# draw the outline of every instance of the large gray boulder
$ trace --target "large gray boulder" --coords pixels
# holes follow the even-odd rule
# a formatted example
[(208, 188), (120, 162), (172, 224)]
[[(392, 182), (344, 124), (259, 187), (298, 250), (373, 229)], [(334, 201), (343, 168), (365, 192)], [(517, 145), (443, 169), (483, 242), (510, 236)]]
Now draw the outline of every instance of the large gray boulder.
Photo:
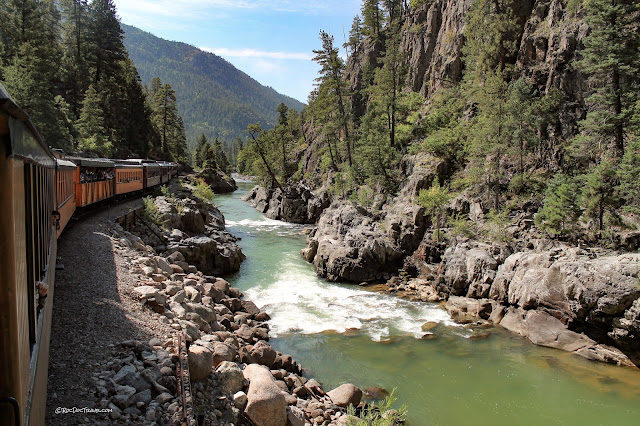
[(238, 271), (241, 263), (246, 258), (237, 244), (237, 239), (227, 232), (213, 231), (209, 236), (203, 235), (192, 237), (176, 242), (169, 243), (167, 250), (168, 253), (180, 252), (187, 261), (195, 266), (206, 275), (222, 275)]
[(198, 345), (191, 345), (189, 348), (188, 360), (189, 364), (189, 369), (191, 380), (198, 381), (207, 377), (211, 371), (213, 364), (213, 352), (208, 348)]
[(447, 293), (459, 296), (482, 298), (488, 297), (499, 266), (510, 252), (506, 246), (498, 246), (475, 242), (457, 244), (457, 245), (446, 250), (442, 260), (442, 280)]
[(525, 310), (511, 307), (507, 310), (506, 314), (500, 323), (506, 329), (526, 337), (535, 344), (552, 348), (556, 348), (575, 353), (586, 358), (625, 366), (634, 367), (635, 365), (625, 354), (618, 349), (600, 344), (586, 336), (567, 329), (561, 321), (545, 312), (534, 310)]
[(287, 421), (286, 401), (285, 398), (268, 368), (257, 364), (249, 364), (244, 371), (244, 377), (250, 382), (247, 397), (248, 401), (245, 411), (245, 415), (257, 426), (285, 426)]
[(634, 317), (634, 305), (640, 296), (638, 281), (640, 274), (640, 254), (609, 255), (595, 258), (582, 254), (575, 249), (562, 252), (526, 253), (517, 253), (509, 257), (499, 269), (490, 296), (497, 300), (525, 309), (540, 309), (553, 312), (574, 330), (583, 331), (591, 337), (600, 341), (606, 340), (608, 335), (620, 346), (633, 351), (640, 351), (640, 334), (630, 318)]
[[(334, 203), (321, 216), (314, 234), (310, 236), (309, 244), (315, 248), (315, 255), (312, 260), (318, 275), (332, 281), (344, 280), (354, 282), (372, 281), (384, 278), (400, 268), (405, 254), (394, 240), (388, 238), (380, 223), (368, 216), (367, 212), (350, 204)], [(311, 255), (307, 255), (306, 259), (311, 259)]]
[(228, 361), (223, 361), (216, 369), (216, 375), (220, 383), (222, 391), (226, 394), (232, 395), (242, 390), (243, 389), (244, 375), (237, 363)]
[(327, 393), (333, 403), (339, 406), (343, 407), (347, 407), (350, 405), (357, 407), (361, 400), (363, 394), (361, 389), (354, 385), (349, 383), (340, 385), (340, 386)]

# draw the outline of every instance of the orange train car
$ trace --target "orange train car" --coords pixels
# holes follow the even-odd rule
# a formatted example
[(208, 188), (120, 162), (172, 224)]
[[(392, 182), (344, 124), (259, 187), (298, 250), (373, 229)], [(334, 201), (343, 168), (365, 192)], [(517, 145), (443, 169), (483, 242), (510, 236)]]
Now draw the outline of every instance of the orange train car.
[(76, 207), (83, 207), (111, 197), (115, 195), (115, 187), (114, 183), (115, 169), (115, 163), (107, 159), (97, 159), (70, 157), (67, 159), (77, 164), (75, 175), (76, 189)]
[(115, 191), (116, 195), (127, 193), (143, 189), (144, 185), (144, 171), (141, 164), (134, 164), (123, 162), (116, 163), (115, 174)]
[(76, 208), (76, 173), (77, 165), (70, 161), (58, 158), (56, 161), (56, 198), (57, 210), (60, 215), (59, 224), (57, 231), (56, 237), (59, 237), (62, 231), (71, 218)]
[(56, 162), (28, 117), (15, 103), (0, 84), (0, 205), (3, 211), (0, 226), (0, 418), (3, 424), (43, 425), (45, 417), (49, 348), (53, 302), (56, 255), (57, 251), (56, 227), (59, 214), (56, 210)]

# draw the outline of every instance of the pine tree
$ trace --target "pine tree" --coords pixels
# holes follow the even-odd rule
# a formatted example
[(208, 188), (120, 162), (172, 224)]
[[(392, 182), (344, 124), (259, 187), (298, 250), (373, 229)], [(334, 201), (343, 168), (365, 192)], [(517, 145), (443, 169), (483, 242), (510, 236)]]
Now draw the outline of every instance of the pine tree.
[(358, 54), (358, 48), (363, 41), (364, 37), (362, 30), (362, 22), (360, 16), (356, 15), (353, 20), (351, 29), (350, 29), (348, 41), (343, 46), (348, 52), (349, 50), (352, 56)]
[(616, 190), (618, 199), (624, 200), (624, 210), (633, 213), (640, 213), (640, 187), (639, 183), (640, 173), (640, 136), (635, 136), (629, 144), (626, 149), (618, 170), (619, 185)]
[(440, 230), (446, 222), (446, 218), (447, 204), (451, 196), (447, 187), (441, 187), (437, 178), (435, 178), (430, 189), (422, 189), (419, 194), (416, 200), (417, 204), (425, 208), (425, 215), (430, 215), (432, 218), (432, 222), (437, 231), (437, 240), (440, 241)]
[(230, 165), (226, 156), (223, 146), (222, 142), (217, 138), (216, 138), (213, 145), (213, 148), (215, 152), (215, 158), (218, 169), (227, 174), (230, 170)]
[(91, 82), (89, 71), (88, 56), (90, 40), (90, 26), (87, 0), (60, 0), (60, 6), (62, 17), (62, 47), (63, 55), (61, 61), (62, 82), (61, 86), (62, 94), (70, 105), (73, 114), (77, 117), (80, 111), (83, 97)]
[(474, 0), (471, 9), (468, 14), (465, 30), (465, 44), (463, 48), (464, 61), (466, 66), (465, 78), (473, 84), (483, 81), (483, 77), (488, 71), (497, 71), (503, 72), (507, 67), (508, 61), (517, 53), (519, 37), (518, 24), (513, 12), (516, 0)]
[(362, 34), (375, 38), (379, 36), (381, 28), (381, 19), (380, 0), (364, 0), (361, 10), (362, 18)]
[(336, 125), (343, 133), (347, 155), (348, 166), (352, 167), (352, 155), (351, 144), (349, 134), (349, 120), (345, 103), (345, 97), (348, 90), (345, 81), (343, 77), (345, 66), (344, 62), (339, 55), (339, 51), (334, 45), (334, 37), (324, 31), (320, 31), (320, 37), (322, 44), (322, 49), (314, 50), (316, 56), (312, 59), (321, 66), (320, 75), (316, 80), (322, 88), (318, 93), (326, 97), (327, 106), (333, 104), (334, 113), (329, 113), (324, 117), (332, 117), (336, 120)]
[(202, 167), (204, 159), (203, 159), (208, 142), (206, 137), (203, 132), (197, 139), (196, 147), (194, 151), (194, 158), (193, 163), (194, 167)]
[(167, 158), (172, 158), (177, 161), (185, 161), (186, 157), (186, 137), (184, 133), (184, 124), (178, 112), (175, 92), (167, 82), (155, 94), (152, 107), (153, 111), (151, 119), (157, 131), (160, 138), (160, 144), (159, 151)]
[(92, 83), (85, 94), (80, 116), (76, 124), (76, 127), (79, 134), (78, 150), (93, 152), (104, 157), (110, 157), (113, 146), (109, 138), (108, 130), (104, 126), (104, 112), (102, 109), (101, 94), (96, 89)]
[(552, 237), (562, 236), (566, 237), (570, 237), (574, 236), (580, 212), (579, 201), (580, 194), (576, 180), (564, 174), (556, 174), (550, 182), (546, 191), (543, 208), (536, 214), (535, 219), (536, 225)]
[(28, 1), (8, 0), (0, 13), (3, 24), (0, 28), (0, 39), (5, 46), (1, 78), (6, 88), (15, 100), (28, 114), (47, 143), (55, 147), (70, 148), (71, 136), (66, 117), (56, 106), (56, 85), (59, 81), (58, 66), (60, 51), (58, 32), (60, 17), (53, 1)]
[(268, 140), (269, 136), (261, 127), (257, 122), (256, 124), (251, 124), (247, 127), (246, 131), (249, 135), (251, 139), (245, 148), (245, 150), (249, 149), (256, 153), (259, 157), (266, 171), (263, 177), (263, 181), (271, 188), (275, 186), (284, 192), (284, 190), (273, 170), (272, 163), (267, 157), (269, 152), (274, 152), (265, 148), (270, 144)]
[(617, 208), (619, 199), (615, 195), (615, 191), (617, 184), (615, 164), (610, 160), (605, 158), (585, 176), (585, 183), (582, 195), (585, 210), (584, 214), (589, 218), (597, 221), (598, 231), (601, 232), (604, 228), (604, 216), (607, 211), (613, 212)]
[(127, 57), (123, 62), (123, 90), (120, 90), (121, 98), (119, 101), (122, 113), (119, 117), (116, 137), (120, 144), (117, 152), (120, 157), (128, 157), (133, 155), (145, 158), (155, 137), (155, 130), (151, 120), (152, 110), (145, 94), (145, 90), (138, 73), (132, 61)]
[(592, 150), (596, 146), (600, 154), (612, 144), (618, 158), (623, 158), (632, 108), (640, 98), (638, 94), (640, 78), (640, 32), (638, 28), (638, 17), (640, 13), (640, 3), (636, 0), (585, 0), (584, 5), (587, 12), (586, 20), (592, 31), (584, 40), (583, 59), (577, 64), (579, 68), (589, 75), (589, 81), (595, 92), (587, 99), (589, 110), (586, 119), (580, 124), (584, 135), (576, 141), (580, 144), (579, 150)]
[(123, 33), (116, 12), (116, 7), (112, 0), (93, 0), (89, 8), (91, 24), (91, 45), (90, 54), (94, 84), (104, 79), (118, 75), (121, 71), (122, 62), (127, 56), (123, 41)]

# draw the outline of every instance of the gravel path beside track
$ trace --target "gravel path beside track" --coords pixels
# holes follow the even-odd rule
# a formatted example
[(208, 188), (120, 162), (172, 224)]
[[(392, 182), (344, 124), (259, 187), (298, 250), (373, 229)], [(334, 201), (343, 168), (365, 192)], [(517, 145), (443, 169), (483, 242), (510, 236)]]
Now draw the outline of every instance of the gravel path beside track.
[(94, 376), (100, 372), (111, 357), (114, 345), (128, 339), (147, 341), (154, 336), (163, 339), (172, 335), (172, 328), (161, 323), (133, 297), (131, 291), (136, 279), (131, 273), (130, 259), (139, 256), (132, 250), (115, 243), (110, 237), (115, 217), (135, 206), (141, 205), (141, 200), (134, 200), (114, 207), (101, 209), (99, 213), (87, 214), (64, 231), (58, 243), (58, 254), (65, 269), (56, 271), (56, 275), (49, 370), (47, 412), (46, 425), (95, 424), (91, 414), (76, 413), (54, 414), (57, 407), (72, 408), (93, 407), (95, 403), (91, 394), (95, 389)]

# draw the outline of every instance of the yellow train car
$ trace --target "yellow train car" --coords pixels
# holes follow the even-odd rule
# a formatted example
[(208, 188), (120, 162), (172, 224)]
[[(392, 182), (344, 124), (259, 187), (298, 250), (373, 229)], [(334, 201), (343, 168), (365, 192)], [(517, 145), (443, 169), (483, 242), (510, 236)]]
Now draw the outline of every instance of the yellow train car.
[(117, 163), (115, 171), (115, 191), (116, 195), (127, 193), (143, 189), (144, 174), (142, 165), (122, 163)]
[(60, 215), (56, 210), (56, 162), (26, 114), (19, 108), (0, 84), (0, 205), (3, 211), (0, 227), (0, 418), (3, 424), (43, 425), (45, 416), (49, 347), (54, 286), (56, 250), (56, 229)]
[(76, 189), (76, 207), (83, 207), (111, 197), (115, 195), (115, 187), (114, 183), (115, 171), (115, 163), (109, 159), (68, 157), (69, 160), (77, 164), (75, 175)]

